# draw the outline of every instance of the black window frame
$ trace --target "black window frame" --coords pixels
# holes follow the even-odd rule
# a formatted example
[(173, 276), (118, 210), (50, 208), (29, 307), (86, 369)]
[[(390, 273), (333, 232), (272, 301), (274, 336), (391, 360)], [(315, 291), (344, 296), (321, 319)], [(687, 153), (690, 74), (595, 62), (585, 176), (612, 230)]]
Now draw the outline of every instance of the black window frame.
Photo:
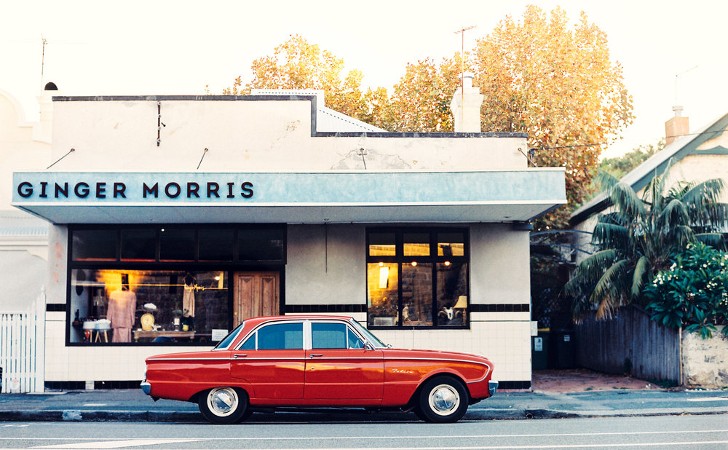
[[(406, 226), (402, 227), (366, 227), (366, 259), (365, 284), (367, 288), (365, 293), (367, 309), (367, 329), (400, 330), (428, 330), (437, 329), (441, 330), (470, 329), (471, 283), (470, 246), (469, 227), (443, 227), (435, 226), (427, 227)], [(404, 300), (403, 296), (402, 269), (403, 265), (414, 262), (432, 264), (432, 325), (404, 325), (402, 314)], [(446, 261), (463, 263), (467, 264), (467, 304), (462, 325), (446, 325), (438, 324), (437, 294), (438, 290), (437, 269), (439, 263), (445, 263)], [(373, 263), (396, 264), (398, 272), (397, 305), (398, 316), (396, 325), (375, 325), (370, 317), (369, 280), (369, 265)], [(428, 256), (404, 256), (404, 234), (430, 233), (430, 250)], [(395, 239), (395, 256), (370, 256), (370, 234), (394, 233)], [(439, 233), (453, 233), (462, 234), (463, 240), (463, 256), (444, 255), (438, 256), (438, 237)]]

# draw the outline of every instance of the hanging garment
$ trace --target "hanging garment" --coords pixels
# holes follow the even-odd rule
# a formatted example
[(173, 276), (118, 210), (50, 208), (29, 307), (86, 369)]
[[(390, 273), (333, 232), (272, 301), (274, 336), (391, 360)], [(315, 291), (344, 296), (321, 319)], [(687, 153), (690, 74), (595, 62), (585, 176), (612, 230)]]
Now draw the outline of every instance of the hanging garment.
[(118, 290), (113, 292), (109, 296), (107, 318), (111, 323), (111, 328), (114, 330), (113, 335), (112, 342), (131, 342), (131, 330), (135, 321), (136, 301), (136, 297), (135, 293), (131, 291)]
[(183, 315), (186, 317), (194, 317), (195, 313), (195, 286), (185, 284), (184, 288), (183, 297)]

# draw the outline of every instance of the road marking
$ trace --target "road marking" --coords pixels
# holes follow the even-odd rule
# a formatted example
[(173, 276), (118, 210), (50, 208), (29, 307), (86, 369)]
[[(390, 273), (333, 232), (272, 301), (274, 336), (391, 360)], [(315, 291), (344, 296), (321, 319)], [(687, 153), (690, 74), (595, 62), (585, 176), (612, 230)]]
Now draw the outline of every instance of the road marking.
[[(420, 439), (468, 439), (528, 437), (587, 437), (633, 435), (649, 435), (696, 434), (700, 433), (709, 434), (728, 434), (728, 429), (708, 429), (706, 430), (671, 430), (659, 431), (617, 432), (569, 433), (555, 433), (547, 434), (543, 433), (495, 434), (463, 435), (423, 435), (417, 437)], [(285, 441), (360, 440), (412, 440), (411, 436), (303, 436), (297, 437), (267, 436), (259, 437), (241, 437), (193, 438), (186, 439), (160, 438), (159, 442), (163, 443), (167, 442), (206, 441), (223, 441), (227, 440), (244, 441)], [(84, 445), (88, 446), (92, 444), (88, 442), (96, 438), (64, 438), (38, 437), (31, 440), (39, 441), (84, 441)], [(0, 437), (0, 441), (27, 440), (27, 437)], [(135, 442), (145, 440), (141, 438), (137, 440), (131, 439), (124, 442)], [(135, 444), (139, 446), (148, 444)], [(40, 448), (52, 448), (50, 447), (36, 447)], [(57, 447), (61, 449), (70, 447)]]
[(131, 440), (109, 441), (103, 441), (72, 443), (31, 447), (32, 448), (55, 449), (102, 449), (123, 448), (139, 446), (156, 445), (163, 445), (179, 443), (196, 442), (200, 439), (133, 439)]
[(728, 397), (705, 397), (703, 398), (693, 398), (687, 399), (687, 401), (692, 402), (701, 402), (722, 401), (728, 401)]

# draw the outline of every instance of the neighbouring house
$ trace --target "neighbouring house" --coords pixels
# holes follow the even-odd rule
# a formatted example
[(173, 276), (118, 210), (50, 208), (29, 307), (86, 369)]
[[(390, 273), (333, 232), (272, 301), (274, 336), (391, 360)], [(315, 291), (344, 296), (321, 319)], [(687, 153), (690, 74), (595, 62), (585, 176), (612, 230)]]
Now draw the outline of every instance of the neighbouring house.
[[(581, 366), (607, 372), (622, 373), (626, 372), (643, 379), (663, 380), (676, 384), (707, 387), (728, 387), (728, 377), (724, 369), (728, 356), (728, 340), (719, 333), (711, 340), (703, 341), (697, 336), (663, 328), (648, 318), (645, 312), (635, 307), (624, 309), (614, 320), (602, 322), (588, 320), (576, 327), (577, 341), (577, 359)], [(720, 177), (726, 185), (720, 201), (728, 204), (728, 113), (696, 131), (690, 131), (688, 118), (681, 115), (681, 107), (674, 107), (675, 116), (665, 123), (666, 147), (620, 179), (630, 184), (639, 194), (655, 176), (663, 173), (670, 166), (667, 186), (673, 186), (679, 182), (699, 182)], [(607, 212), (612, 205), (603, 191), (573, 213), (570, 219), (573, 229), (585, 232), (575, 234), (579, 240), (576, 245), (581, 248), (588, 248), (589, 236), (595, 225), (598, 214)], [(578, 253), (580, 260), (584, 253)]]
[(25, 114), (17, 100), (7, 92), (0, 91), (0, 284), (2, 288), (0, 295), (0, 392), (26, 392), (43, 390), (42, 377), (37, 374), (42, 371), (43, 347), (37, 343), (43, 340), (42, 334), (44, 327), (35, 324), (42, 324), (45, 310), (44, 288), (47, 284), (48, 264), (48, 234), (49, 226), (46, 221), (12, 207), (12, 173), (16, 170), (28, 170), (50, 164), (52, 110), (51, 95), (56, 92), (54, 84), (49, 83), (39, 97), (40, 121), (26, 122)]
[(45, 386), (52, 388), (136, 387), (143, 376), (145, 357), (159, 353), (210, 347), (241, 321), (255, 315), (312, 313), (352, 315), (392, 346), (456, 350), (487, 355), (495, 364), (495, 376), (504, 388), (531, 388), (531, 332), (529, 278), (529, 220), (566, 202), (563, 168), (529, 168), (522, 150), (526, 148), (526, 134), (481, 132), (478, 119), (482, 97), (466, 76), (465, 92), (457, 91), (452, 105), (458, 129), (455, 133), (389, 133), (325, 108), (322, 93), (265, 91), (249, 96), (165, 96), (55, 97), (51, 157), (12, 167), (12, 205), (50, 223), (45, 338)]
[[(641, 192), (654, 176), (663, 173), (670, 163), (671, 165), (667, 185), (671, 186), (680, 181), (699, 182), (715, 178), (722, 178), (726, 184), (721, 201), (728, 203), (728, 114), (724, 115), (706, 126), (693, 132), (689, 128), (689, 118), (681, 115), (681, 109), (676, 107), (675, 116), (666, 122), (666, 147), (648, 159), (623, 177), (621, 181), (629, 184), (637, 192)], [(607, 210), (611, 206), (606, 194), (602, 192), (573, 212), (570, 219), (571, 227), (577, 230), (591, 232), (596, 222), (597, 215)]]

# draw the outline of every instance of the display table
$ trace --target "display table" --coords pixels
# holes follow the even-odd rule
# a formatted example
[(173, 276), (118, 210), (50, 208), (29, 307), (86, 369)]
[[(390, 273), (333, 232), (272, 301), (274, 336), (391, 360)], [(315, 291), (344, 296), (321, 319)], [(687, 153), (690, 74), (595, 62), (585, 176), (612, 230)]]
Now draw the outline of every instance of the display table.
[(152, 330), (148, 331), (142, 330), (134, 330), (133, 333), (135, 342), (141, 339), (154, 339), (160, 337), (175, 339), (186, 339), (193, 340), (195, 336), (195, 331), (168, 331), (160, 330), (156, 331)]

